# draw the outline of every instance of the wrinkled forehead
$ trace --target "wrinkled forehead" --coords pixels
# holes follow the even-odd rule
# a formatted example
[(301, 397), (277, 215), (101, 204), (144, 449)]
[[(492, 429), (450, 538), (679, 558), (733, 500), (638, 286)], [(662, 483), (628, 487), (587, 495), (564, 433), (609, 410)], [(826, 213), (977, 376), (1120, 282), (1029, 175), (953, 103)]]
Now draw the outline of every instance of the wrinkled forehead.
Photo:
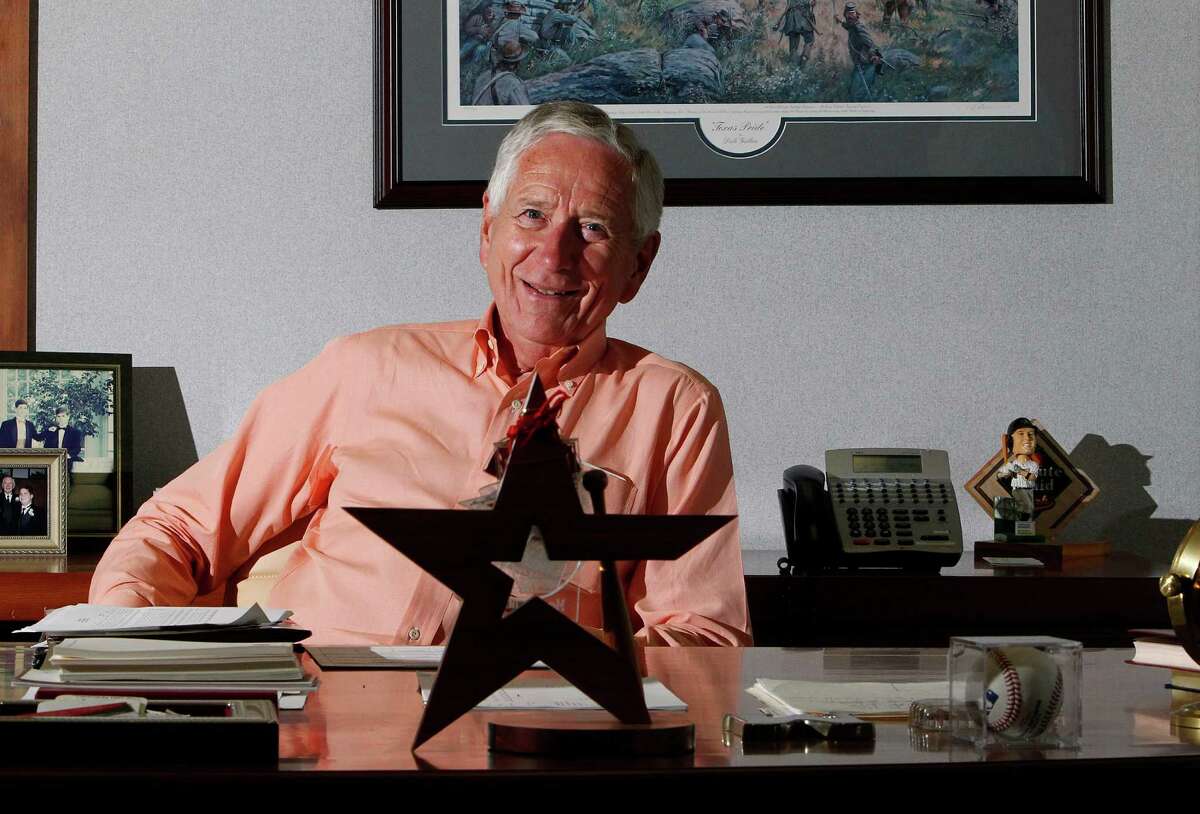
[(632, 165), (619, 151), (602, 141), (569, 133), (553, 132), (541, 137), (518, 155), (513, 187), (545, 185), (560, 188), (569, 188), (576, 194), (583, 194), (616, 211), (625, 210), (632, 218), (635, 205), (635, 190)]

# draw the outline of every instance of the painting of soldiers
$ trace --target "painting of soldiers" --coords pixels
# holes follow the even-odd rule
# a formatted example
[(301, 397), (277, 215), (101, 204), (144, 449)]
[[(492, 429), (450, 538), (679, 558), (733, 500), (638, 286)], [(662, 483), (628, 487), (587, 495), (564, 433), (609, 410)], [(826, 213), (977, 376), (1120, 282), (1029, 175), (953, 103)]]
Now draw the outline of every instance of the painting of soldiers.
[[(1013, 103), (1029, 92), (1021, 79), (1030, 37), (1024, 8), (1014, 0), (831, 0), (660, 0), (654, 3), (625, 0), (461, 0), (457, 7), (459, 27), (448, 47), (461, 47), (456, 97), (462, 106), (507, 104), (499, 99), (529, 99), (531, 105), (563, 98), (602, 104), (873, 104), (873, 115), (889, 115), (885, 107), (894, 103), (938, 104), (928, 115), (944, 115), (948, 104)], [(489, 115), (463, 111), (466, 117)]]

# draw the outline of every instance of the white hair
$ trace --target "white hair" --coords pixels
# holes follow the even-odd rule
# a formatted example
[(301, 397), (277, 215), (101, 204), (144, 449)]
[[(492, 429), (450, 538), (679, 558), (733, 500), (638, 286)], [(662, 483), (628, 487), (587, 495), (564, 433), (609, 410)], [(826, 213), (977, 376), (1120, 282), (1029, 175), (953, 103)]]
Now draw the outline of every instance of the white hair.
[(661, 169), (652, 153), (641, 145), (630, 127), (613, 120), (599, 108), (586, 103), (567, 101), (555, 101), (537, 106), (519, 121), (501, 142), (487, 189), (490, 214), (496, 215), (514, 178), (521, 155), (544, 137), (553, 133), (563, 133), (591, 139), (611, 147), (630, 163), (634, 190), (633, 215), (635, 238), (640, 241), (658, 230), (663, 207), (664, 185)]

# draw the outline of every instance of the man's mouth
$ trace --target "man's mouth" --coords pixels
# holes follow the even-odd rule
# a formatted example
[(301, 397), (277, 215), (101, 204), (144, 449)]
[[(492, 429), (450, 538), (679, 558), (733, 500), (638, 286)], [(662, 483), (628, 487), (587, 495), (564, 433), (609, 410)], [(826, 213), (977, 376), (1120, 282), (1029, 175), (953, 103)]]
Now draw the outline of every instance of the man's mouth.
[(522, 282), (526, 287), (540, 295), (552, 297), (565, 298), (576, 296), (580, 293), (581, 289), (558, 289), (544, 288), (530, 284), (529, 282), (522, 280)]

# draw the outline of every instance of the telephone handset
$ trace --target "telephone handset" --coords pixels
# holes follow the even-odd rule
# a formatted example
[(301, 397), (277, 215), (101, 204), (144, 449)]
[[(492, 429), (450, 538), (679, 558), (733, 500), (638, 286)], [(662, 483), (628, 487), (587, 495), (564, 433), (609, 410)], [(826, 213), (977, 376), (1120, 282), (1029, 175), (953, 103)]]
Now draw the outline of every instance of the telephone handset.
[(812, 466), (793, 466), (784, 471), (784, 488), (778, 491), (788, 555), (779, 561), (779, 568), (786, 573), (865, 567), (883, 567), (933, 571), (956, 564), (962, 553), (962, 534), (954, 487), (950, 480), (947, 452), (942, 450), (857, 448), (826, 451), (826, 474)]

